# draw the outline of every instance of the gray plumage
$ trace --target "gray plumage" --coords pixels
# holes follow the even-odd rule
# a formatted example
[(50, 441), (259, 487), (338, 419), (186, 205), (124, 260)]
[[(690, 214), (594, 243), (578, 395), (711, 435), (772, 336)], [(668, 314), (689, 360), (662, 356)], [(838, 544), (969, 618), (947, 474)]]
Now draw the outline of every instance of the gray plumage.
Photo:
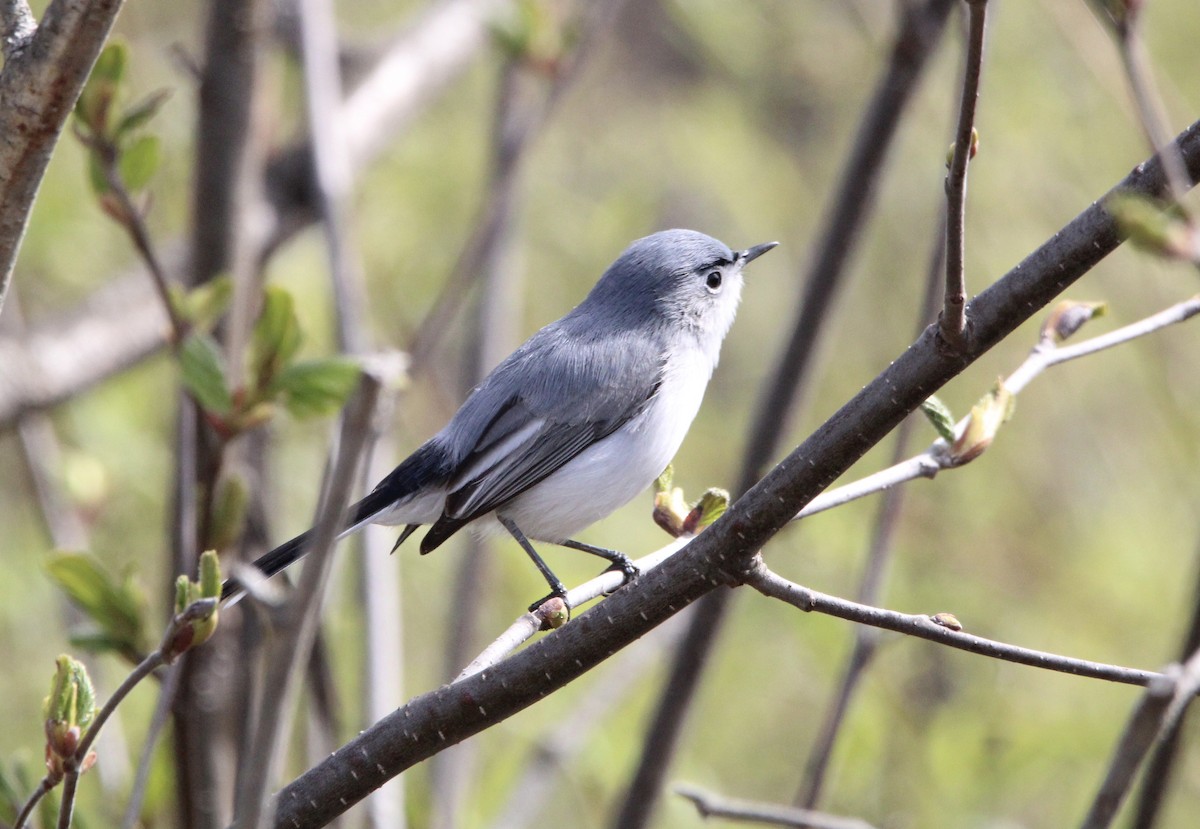
[[(419, 525), (430, 525), (419, 549), (427, 554), (468, 523), (499, 528), (497, 517), (520, 529), (514, 533), (558, 593), (562, 588), (522, 536), (558, 544), (633, 498), (657, 477), (674, 456), (694, 416), (719, 355), (720, 345), (734, 319), (742, 285), (741, 267), (774, 246), (775, 242), (736, 252), (713, 238), (691, 230), (668, 230), (637, 240), (609, 267), (583, 302), (562, 318), (542, 328), (500, 364), (476, 387), (446, 426), (383, 479), (369, 495), (353, 507), (344, 536), (367, 523), (407, 524), (401, 542)], [(303, 555), (306, 533), (257, 560), (256, 565), (269, 576)], [(631, 571), (626, 557), (590, 547)]]

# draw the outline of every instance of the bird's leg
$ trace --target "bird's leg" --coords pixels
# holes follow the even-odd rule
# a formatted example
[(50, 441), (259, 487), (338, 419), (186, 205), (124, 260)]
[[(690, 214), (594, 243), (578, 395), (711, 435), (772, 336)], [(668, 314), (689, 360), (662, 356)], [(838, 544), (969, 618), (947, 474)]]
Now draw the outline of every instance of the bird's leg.
[(497, 514), (496, 518), (522, 547), (546, 580), (551, 589), (551, 593), (547, 596), (530, 605), (529, 611), (535, 610), (551, 598), (556, 597), (561, 599), (565, 602), (567, 594), (565, 586), (551, 570), (538, 553), (524, 534), (512, 520), (502, 515)]
[(628, 556), (620, 552), (588, 544), (570, 539), (561, 542), (559, 545), (598, 556), (612, 562), (612, 566), (608, 569), (613, 571), (620, 570), (625, 576), (626, 583), (633, 582), (641, 572)]

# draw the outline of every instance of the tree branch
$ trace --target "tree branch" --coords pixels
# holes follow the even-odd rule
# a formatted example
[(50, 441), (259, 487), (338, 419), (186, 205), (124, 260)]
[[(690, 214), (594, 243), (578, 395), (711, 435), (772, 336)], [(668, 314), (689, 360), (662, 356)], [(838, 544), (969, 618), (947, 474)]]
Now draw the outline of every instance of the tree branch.
[(978, 99), (986, 28), (986, 0), (965, 0), (969, 10), (968, 45), (965, 64), (959, 116), (949, 173), (946, 180), (947, 201), (946, 280), (943, 312), (939, 323), (942, 339), (954, 350), (963, 349), (966, 333), (965, 239), (965, 213), (968, 163), (974, 151), (975, 127), (975, 112)]
[(3, 304), (32, 204), (58, 138), (124, 0), (53, 0), (45, 11), (40, 25), (30, 34), (32, 18), (23, 0), (4, 0), (0, 6), (6, 59), (0, 75), (0, 309)]
[(873, 829), (872, 825), (863, 820), (804, 809), (719, 796), (694, 786), (680, 784), (675, 786), (675, 793), (691, 801), (703, 818), (718, 817), (741, 822), (805, 829)]
[[(810, 500), (871, 448), (920, 403), (1098, 263), (1121, 242), (1114, 220), (1097, 202), (975, 299), (972, 336), (966, 353), (951, 359), (938, 346), (931, 328), (715, 522), (676, 555), (586, 613), (490, 669), (412, 699), (279, 792), (275, 826), (286, 829), (322, 826), (401, 771), (529, 706), (568, 683), (723, 583), (740, 582), (753, 567), (755, 554)], [(1136, 168), (1118, 187), (1157, 196), (1165, 187), (1161, 166), (1153, 160)], [(1193, 179), (1200, 173), (1200, 122), (1179, 137), (1181, 153)]]

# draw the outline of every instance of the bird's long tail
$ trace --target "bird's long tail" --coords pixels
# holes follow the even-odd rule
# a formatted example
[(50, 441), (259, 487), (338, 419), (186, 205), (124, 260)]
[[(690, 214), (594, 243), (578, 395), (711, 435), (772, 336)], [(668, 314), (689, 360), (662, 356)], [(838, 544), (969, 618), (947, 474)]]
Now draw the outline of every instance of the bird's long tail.
[[(346, 522), (338, 536), (340, 538), (358, 529), (401, 501), (427, 486), (445, 479), (448, 474), (448, 463), (443, 449), (433, 441), (429, 441), (392, 472), (369, 494), (350, 508)], [(271, 577), (302, 558), (308, 551), (313, 531), (310, 529), (271, 550), (252, 563), (266, 577)], [(242, 594), (245, 588), (235, 578), (229, 578), (223, 585), (221, 598), (223, 603)], [(411, 532), (406, 531), (401, 540)]]

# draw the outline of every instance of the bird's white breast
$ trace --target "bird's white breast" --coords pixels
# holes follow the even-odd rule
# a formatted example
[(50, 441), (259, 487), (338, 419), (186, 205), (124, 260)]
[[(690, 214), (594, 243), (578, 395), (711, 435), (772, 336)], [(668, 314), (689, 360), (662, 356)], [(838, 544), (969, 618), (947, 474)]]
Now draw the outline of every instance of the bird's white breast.
[(714, 360), (700, 348), (679, 348), (664, 368), (662, 381), (656, 395), (637, 417), (611, 435), (591, 446), (544, 480), (509, 503), (502, 511), (531, 538), (557, 543), (571, 536), (625, 504), (649, 486), (662, 472), (676, 454), (698, 410), (715, 365)]

